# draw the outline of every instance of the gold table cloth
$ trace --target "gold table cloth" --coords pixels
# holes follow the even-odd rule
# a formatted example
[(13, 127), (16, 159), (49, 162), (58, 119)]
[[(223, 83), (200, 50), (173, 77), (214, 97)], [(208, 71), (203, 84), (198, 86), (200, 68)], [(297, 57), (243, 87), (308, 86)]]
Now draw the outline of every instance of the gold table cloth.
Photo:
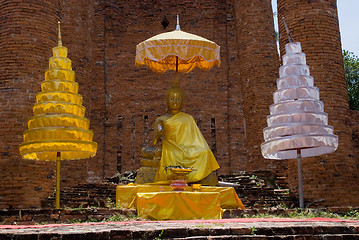
[[(121, 185), (117, 186), (116, 191), (116, 207), (121, 208), (127, 208), (136, 209), (138, 205), (137, 200), (138, 194), (145, 193), (149, 193), (153, 194), (161, 192), (165, 192), (170, 195), (174, 195), (177, 193), (173, 191), (171, 186), (165, 185), (138, 185), (130, 184), (128, 185)], [(219, 187), (205, 186), (201, 186), (199, 190), (194, 190), (191, 186), (186, 188), (184, 192), (201, 193), (219, 193), (219, 205), (221, 209), (235, 209), (239, 208), (244, 210), (245, 208), (234, 189), (235, 188), (229, 187)], [(161, 197), (166, 195), (159, 195), (158, 194), (159, 198), (155, 198), (159, 205), (164, 205), (162, 204), (164, 197), (161, 201)]]
[(222, 219), (222, 210), (220, 206), (220, 192), (192, 192), (186, 191), (176, 192), (172, 191), (170, 192), (159, 192), (141, 193), (137, 193), (137, 213), (140, 217), (149, 219), (160, 220), (178, 220), (201, 219)]

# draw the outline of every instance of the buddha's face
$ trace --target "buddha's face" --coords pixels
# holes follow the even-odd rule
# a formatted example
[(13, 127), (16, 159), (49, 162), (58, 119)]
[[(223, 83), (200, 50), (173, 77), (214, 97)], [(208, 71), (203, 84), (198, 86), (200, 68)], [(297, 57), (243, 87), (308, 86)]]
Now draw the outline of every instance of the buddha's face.
[(183, 95), (178, 91), (170, 91), (167, 97), (167, 101), (168, 109), (171, 111), (177, 111), (181, 110), (182, 105), (183, 101)]

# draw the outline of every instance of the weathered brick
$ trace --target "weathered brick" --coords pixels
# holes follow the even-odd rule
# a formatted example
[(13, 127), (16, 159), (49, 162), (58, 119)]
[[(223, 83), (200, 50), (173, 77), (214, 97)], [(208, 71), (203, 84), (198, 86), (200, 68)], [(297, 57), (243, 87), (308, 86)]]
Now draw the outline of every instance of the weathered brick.
[[(175, 15), (180, 14), (182, 30), (199, 35), (214, 41), (221, 46), (221, 66), (206, 72), (198, 70), (179, 76), (181, 85), (186, 94), (185, 111), (193, 115), (210, 146), (213, 150), (221, 167), (218, 174), (227, 174), (243, 170), (250, 171), (269, 170), (269, 174), (287, 176), (291, 190), (296, 192), (296, 161), (265, 160), (260, 154), (260, 145), (263, 141), (262, 131), (266, 124), (265, 119), (268, 114), (278, 74), (279, 60), (276, 49), (270, 1), (255, 0), (251, 1), (215, 0), (183, 1), (179, 4), (173, 1), (142, 0), (124, 1), (98, 1), (60, 0), (54, 1), (6, 0), (1, 2), (0, 17), (0, 70), (0, 117), (5, 120), (0, 122), (0, 176), (2, 180), (0, 208), (39, 207), (43, 199), (52, 194), (55, 184), (55, 164), (51, 162), (22, 161), (17, 145), (22, 142), (22, 134), (27, 128), (27, 119), (33, 116), (32, 110), (36, 93), (41, 92), (40, 83), (44, 78), (52, 48), (57, 44), (57, 20), (62, 21), (63, 44), (68, 48), (86, 110), (86, 117), (91, 120), (90, 128), (94, 131), (94, 140), (99, 144), (97, 156), (91, 159), (62, 162), (62, 186), (100, 182), (105, 177), (110, 177), (117, 172), (134, 171), (140, 167), (140, 148), (150, 144), (153, 133), (152, 125), (157, 116), (165, 113), (164, 93), (174, 79), (174, 73), (156, 74), (144, 67), (138, 68), (134, 65), (136, 44), (152, 36), (175, 28)], [(340, 137), (337, 153), (303, 160), (305, 197), (311, 201), (326, 200), (321, 205), (357, 205), (359, 188), (355, 183), (358, 177), (359, 136), (358, 115), (349, 111), (345, 86), (336, 4), (336, 0), (304, 1), (277, 0), (279, 18), (286, 17), (294, 38), (301, 42), (313, 77), (329, 117), (329, 123)], [(281, 53), (286, 41), (283, 23), (279, 22)], [(169, 26), (164, 30), (161, 24), (164, 15), (170, 20)]]

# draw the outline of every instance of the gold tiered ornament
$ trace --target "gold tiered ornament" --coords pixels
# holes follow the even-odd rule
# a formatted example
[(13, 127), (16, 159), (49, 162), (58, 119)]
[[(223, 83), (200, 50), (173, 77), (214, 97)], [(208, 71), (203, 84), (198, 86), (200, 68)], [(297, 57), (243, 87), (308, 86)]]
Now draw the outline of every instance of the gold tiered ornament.
[(60, 26), (60, 21), (58, 24), (58, 45), (52, 49), (53, 55), (49, 60), (49, 68), (45, 73), (45, 80), (41, 84), (42, 91), (36, 95), (36, 103), (33, 107), (34, 116), (28, 120), (28, 130), (23, 133), (24, 142), (20, 144), (19, 150), (24, 159), (28, 159), (46, 161), (57, 161), (56, 192), (56, 208), (60, 207), (59, 199), (60, 187), (60, 160), (66, 160), (85, 159), (96, 155), (97, 147), (97, 143), (93, 141), (93, 132), (89, 129), (90, 121), (84, 117), (86, 108), (82, 106), (82, 96), (78, 94), (79, 85), (75, 80), (75, 73), (72, 69), (71, 64), (71, 60), (67, 57), (68, 49), (62, 45)]

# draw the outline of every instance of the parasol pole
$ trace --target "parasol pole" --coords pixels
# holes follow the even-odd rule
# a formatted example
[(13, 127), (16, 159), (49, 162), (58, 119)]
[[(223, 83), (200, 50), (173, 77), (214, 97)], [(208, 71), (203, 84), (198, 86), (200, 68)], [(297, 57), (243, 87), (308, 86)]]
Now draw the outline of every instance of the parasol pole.
[[(299, 147), (297, 150), (297, 155), (298, 173), (298, 184), (299, 202), (299, 206), (302, 210), (304, 207), (304, 202), (303, 189), (303, 185), (302, 166), (302, 161), (301, 150)], [(287, 25), (284, 17), (282, 17), (282, 18), (287, 35), (290, 43), (294, 42), (294, 40)]]
[(178, 85), (178, 56), (176, 56), (176, 67), (175, 78), (173, 83), (174, 85)]
[(59, 20), (58, 22), (58, 46), (62, 46), (61, 29), (61, 24)]
[(176, 30), (180, 30), (179, 17), (178, 13), (177, 15), (177, 19)]
[[(55, 208), (58, 209), (60, 208), (60, 182), (61, 176), (60, 178), (61, 164), (61, 152), (57, 152), (56, 161), (56, 199)], [(61, 29), (61, 24), (59, 20), (58, 22), (58, 46), (62, 46)]]
[(61, 160), (61, 152), (57, 152), (56, 163), (56, 203), (55, 208), (58, 209), (60, 208), (60, 176)]
[(286, 32), (288, 36), (288, 39), (290, 43), (294, 42), (294, 40), (291, 35), (291, 34), (287, 25), (284, 17), (282, 17), (282, 18)]
[(176, 56), (176, 75), (178, 72), (178, 56)]
[(178, 85), (178, 56), (176, 56), (176, 66), (175, 79), (174, 80), (173, 85)]
[[(179, 60), (177, 55), (176, 57), (176, 71), (175, 76), (174, 85), (178, 85), (178, 62)], [(179, 15), (177, 15), (177, 19), (176, 30), (180, 30), (179, 17)]]
[(303, 185), (302, 168), (302, 164), (301, 149), (299, 148), (297, 149), (297, 153), (298, 171), (298, 183), (299, 201), (299, 206), (302, 210), (304, 208), (304, 204), (303, 189)]

